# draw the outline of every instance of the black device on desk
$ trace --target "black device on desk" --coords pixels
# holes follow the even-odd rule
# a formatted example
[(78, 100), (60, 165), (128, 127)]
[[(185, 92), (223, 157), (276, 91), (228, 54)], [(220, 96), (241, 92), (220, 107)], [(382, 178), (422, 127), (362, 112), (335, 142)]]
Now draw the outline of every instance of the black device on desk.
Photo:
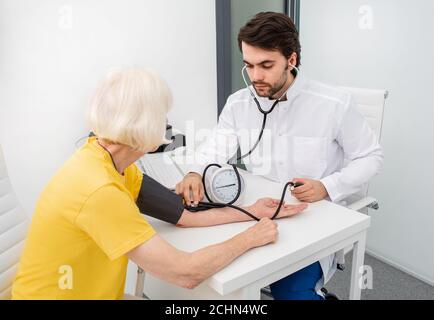
[(179, 147), (182, 147), (186, 145), (185, 136), (186, 135), (181, 134), (177, 134), (173, 135), (172, 125), (168, 124), (166, 126), (166, 133), (165, 138), (173, 141), (169, 144), (164, 144), (158, 147), (158, 149), (153, 152), (150, 153), (154, 153), (171, 151)]

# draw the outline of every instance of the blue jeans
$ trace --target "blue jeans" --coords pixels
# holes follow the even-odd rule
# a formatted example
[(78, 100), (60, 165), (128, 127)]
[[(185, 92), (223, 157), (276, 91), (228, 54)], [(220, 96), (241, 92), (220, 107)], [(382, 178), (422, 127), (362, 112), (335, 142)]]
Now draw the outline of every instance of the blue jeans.
[(315, 288), (316, 284), (323, 275), (319, 261), (312, 264), (280, 280), (270, 285), (271, 292), (275, 300), (324, 300), (321, 296), (316, 293)]

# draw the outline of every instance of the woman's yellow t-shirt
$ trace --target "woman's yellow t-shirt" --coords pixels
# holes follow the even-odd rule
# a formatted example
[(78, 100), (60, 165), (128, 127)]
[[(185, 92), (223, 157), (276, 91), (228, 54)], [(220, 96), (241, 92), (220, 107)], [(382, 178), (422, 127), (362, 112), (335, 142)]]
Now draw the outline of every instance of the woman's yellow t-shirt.
[(109, 154), (93, 137), (69, 159), (51, 180), (41, 194), (36, 206), (23, 253), (20, 262), (19, 269), (12, 288), (12, 299), (122, 299), (124, 292), (127, 263), (127, 253), (153, 236), (155, 232), (140, 212), (135, 203), (142, 183), (142, 174), (134, 164), (128, 167), (122, 175), (117, 172)]

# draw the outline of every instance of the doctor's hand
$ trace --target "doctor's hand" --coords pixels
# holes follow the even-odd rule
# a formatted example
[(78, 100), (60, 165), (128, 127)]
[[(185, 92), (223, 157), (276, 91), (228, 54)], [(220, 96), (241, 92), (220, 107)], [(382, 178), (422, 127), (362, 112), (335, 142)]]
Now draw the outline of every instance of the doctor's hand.
[[(254, 204), (245, 209), (256, 216), (256, 217), (261, 218), (267, 217), (268, 218), (272, 218), (278, 207), (280, 199), (262, 198), (257, 200)], [(284, 202), (277, 217), (278, 218), (288, 217), (293, 216), (301, 212), (306, 209), (308, 205), (304, 203), (300, 204), (286, 204)]]
[(292, 182), (298, 182), (302, 184), (301, 186), (297, 187), (291, 191), (291, 194), (300, 201), (312, 203), (323, 199), (327, 197), (328, 193), (325, 187), (321, 181), (317, 180), (309, 179), (295, 178)]
[(183, 180), (176, 185), (175, 191), (178, 195), (182, 195), (187, 205), (191, 207), (192, 203), (196, 204), (203, 199), (204, 195), (204, 187), (202, 182), (202, 178), (200, 174), (193, 172), (191, 172), (184, 176)]

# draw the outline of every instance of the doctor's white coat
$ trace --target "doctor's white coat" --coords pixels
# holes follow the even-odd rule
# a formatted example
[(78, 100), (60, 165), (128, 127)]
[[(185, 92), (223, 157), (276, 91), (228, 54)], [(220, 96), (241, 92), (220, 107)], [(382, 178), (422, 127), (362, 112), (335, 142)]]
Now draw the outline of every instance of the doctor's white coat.
[[(299, 73), (286, 95), (286, 101), (281, 101), (267, 117), (267, 121), (262, 140), (250, 156), (242, 159), (248, 171), (284, 184), (294, 178), (308, 178), (320, 180), (327, 190), (331, 201), (345, 205), (345, 199), (363, 191), (370, 179), (379, 172), (383, 162), (383, 153), (376, 136), (362, 115), (357, 111), (355, 103), (350, 94), (341, 89), (310, 80)], [(247, 88), (238, 91), (230, 96), (219, 118), (218, 124), (206, 141), (199, 146), (195, 156), (196, 164), (190, 167), (190, 170), (202, 174), (205, 165), (211, 163), (225, 163), (236, 154), (239, 146), (242, 155), (246, 154), (257, 141), (263, 119)], [(320, 261), (324, 276), (317, 285), (317, 289), (327, 283), (336, 269), (336, 262), (333, 255)], [(257, 97), (263, 109), (268, 110), (274, 101), (267, 98)]]

